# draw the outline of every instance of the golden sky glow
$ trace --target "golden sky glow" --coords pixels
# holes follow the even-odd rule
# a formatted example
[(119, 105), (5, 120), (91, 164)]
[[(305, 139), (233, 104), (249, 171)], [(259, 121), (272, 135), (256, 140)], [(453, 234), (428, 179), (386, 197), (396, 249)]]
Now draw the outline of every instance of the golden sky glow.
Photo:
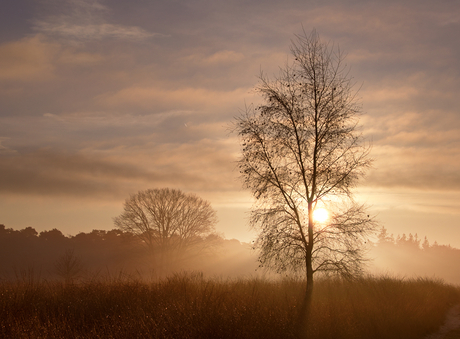
[(460, 70), (460, 3), (453, 1), (431, 1), (425, 0), (372, 2), (332, 1), (325, 5), (315, 1), (267, 1), (263, 3), (242, 1), (131, 1), (127, 7), (126, 1), (59, 0), (25, 1), (4, 4), (0, 15), (0, 223), (16, 229), (32, 226), (39, 230), (58, 228), (67, 234), (113, 227), (112, 218), (120, 213), (124, 199), (139, 190), (164, 187), (179, 188), (208, 199), (217, 210), (220, 220), (217, 229), (228, 237), (249, 241), (253, 235), (247, 229), (247, 215), (252, 199), (241, 187), (234, 164), (239, 151), (237, 139), (228, 132), (228, 124), (244, 105), (259, 101), (251, 91), (261, 69), (272, 75), (287, 61), (290, 39), (304, 27), (308, 33), (315, 27), (322, 39), (339, 45), (348, 55), (346, 60), (363, 103), (362, 132), (372, 144), (373, 168), (357, 190), (360, 201), (367, 202), (390, 233), (417, 233), (434, 241), (460, 247)]

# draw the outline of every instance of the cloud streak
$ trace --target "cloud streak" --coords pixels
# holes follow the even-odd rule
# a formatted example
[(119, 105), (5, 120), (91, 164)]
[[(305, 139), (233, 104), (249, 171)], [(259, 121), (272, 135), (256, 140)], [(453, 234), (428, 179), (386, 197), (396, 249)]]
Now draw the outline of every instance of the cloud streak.
[(101, 40), (105, 38), (133, 39), (137, 40), (141, 40), (157, 36), (165, 36), (158, 33), (150, 33), (138, 27), (125, 27), (118, 25), (104, 23), (98, 24), (91, 24), (83, 25), (73, 24), (65, 22), (66, 18), (60, 20), (52, 20), (48, 22), (39, 21), (35, 24), (34, 29), (39, 32), (48, 35), (58, 35), (66, 38), (86, 40)]
[[(35, 20), (33, 27), (35, 31), (51, 36), (59, 36), (67, 39), (86, 40), (101, 40), (107, 38), (138, 40), (142, 40), (157, 36), (165, 37), (165, 35), (146, 31), (146, 30), (136, 26), (126, 26), (107, 22), (105, 17), (109, 14), (109, 9), (105, 6), (96, 1), (90, 0), (68, 0), (61, 3), (57, 2), (55, 3), (62, 12), (58, 14), (48, 15), (42, 20)], [(45, 8), (50, 4), (44, 1)]]
[(186, 144), (154, 144), (125, 146), (107, 150), (88, 150), (75, 153), (43, 149), (26, 152), (8, 152), (6, 147), (1, 146), (0, 151), (0, 194), (16, 194), (50, 196), (78, 196), (96, 199), (103, 197), (107, 199), (122, 199), (141, 189), (159, 187), (186, 187), (194, 192), (213, 191), (225, 192), (234, 189), (235, 175), (232, 171), (233, 157), (222, 152), (222, 148), (228, 148), (228, 146), (207, 140), (194, 143)]
[(43, 42), (38, 36), (32, 38), (24, 38), (18, 41), (11, 42), (0, 45), (0, 81), (14, 81), (29, 82), (46, 81), (52, 79), (55, 67), (53, 60), (60, 47), (56, 44)]
[(243, 88), (230, 91), (219, 91), (203, 88), (191, 88), (167, 89), (159, 87), (140, 87), (136, 86), (123, 89), (113, 94), (103, 94), (94, 99), (103, 106), (117, 109), (130, 107), (152, 112), (162, 112), (166, 111), (173, 112), (176, 110), (182, 110), (201, 111), (210, 109), (215, 110), (221, 109), (233, 104), (237, 105), (242, 101), (249, 90), (248, 88)]

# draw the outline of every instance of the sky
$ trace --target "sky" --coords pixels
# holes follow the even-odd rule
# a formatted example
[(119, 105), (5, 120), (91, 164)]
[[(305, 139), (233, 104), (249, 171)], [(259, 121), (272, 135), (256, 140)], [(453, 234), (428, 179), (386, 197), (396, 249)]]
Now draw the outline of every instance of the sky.
[(239, 155), (238, 138), (230, 132), (230, 124), (245, 106), (260, 100), (253, 90), (261, 71), (273, 76), (289, 59), (289, 46), (295, 35), (316, 29), (323, 41), (332, 43), (347, 53), (346, 62), (362, 103), (361, 125), (364, 137), (372, 143), (373, 167), (355, 190), (358, 200), (367, 203), (381, 225), (394, 235), (411, 233), (439, 243), (460, 247), (460, 2), (451, 0), (375, 1), (330, 1), (294, 0), (261, 2), (242, 0), (98, 0), (11, 0), (3, 4), (0, 13), (0, 223), (17, 230), (31, 225), (38, 231), (59, 228), (66, 236), (98, 229), (114, 229), (113, 218), (122, 212), (124, 200), (139, 190), (168, 187), (196, 194), (209, 201), (218, 213), (217, 231), (228, 238), (250, 241), (256, 234), (248, 228), (248, 216), (252, 203), (251, 194), (243, 188), (235, 162)]

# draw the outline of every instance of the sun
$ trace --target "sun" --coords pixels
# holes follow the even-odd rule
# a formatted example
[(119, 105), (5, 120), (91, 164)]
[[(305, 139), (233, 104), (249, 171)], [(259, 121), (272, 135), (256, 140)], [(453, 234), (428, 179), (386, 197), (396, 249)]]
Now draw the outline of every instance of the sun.
[(328, 212), (326, 209), (322, 208), (317, 208), (319, 209), (315, 209), (313, 213), (313, 218), (316, 222), (323, 223), (328, 219)]

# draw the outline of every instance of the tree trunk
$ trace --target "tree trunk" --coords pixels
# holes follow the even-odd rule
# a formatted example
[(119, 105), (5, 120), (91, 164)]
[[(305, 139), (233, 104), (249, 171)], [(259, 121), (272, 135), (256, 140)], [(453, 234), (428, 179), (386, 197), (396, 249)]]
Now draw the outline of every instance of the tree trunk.
[(313, 275), (311, 259), (311, 254), (306, 260), (307, 277), (305, 293), (304, 292), (302, 303), (299, 308), (299, 312), (298, 314), (296, 334), (298, 338), (306, 338), (308, 333), (310, 322), (311, 307), (312, 303), (313, 289)]
[(313, 279), (312, 257), (313, 243), (313, 211), (312, 204), (309, 202), (308, 209), (308, 243), (306, 247), (305, 265), (306, 271), (306, 288), (302, 303), (299, 309), (298, 317), (297, 322), (297, 328), (296, 333), (298, 338), (306, 338), (308, 333), (310, 321), (311, 308), (312, 302), (314, 280)]

